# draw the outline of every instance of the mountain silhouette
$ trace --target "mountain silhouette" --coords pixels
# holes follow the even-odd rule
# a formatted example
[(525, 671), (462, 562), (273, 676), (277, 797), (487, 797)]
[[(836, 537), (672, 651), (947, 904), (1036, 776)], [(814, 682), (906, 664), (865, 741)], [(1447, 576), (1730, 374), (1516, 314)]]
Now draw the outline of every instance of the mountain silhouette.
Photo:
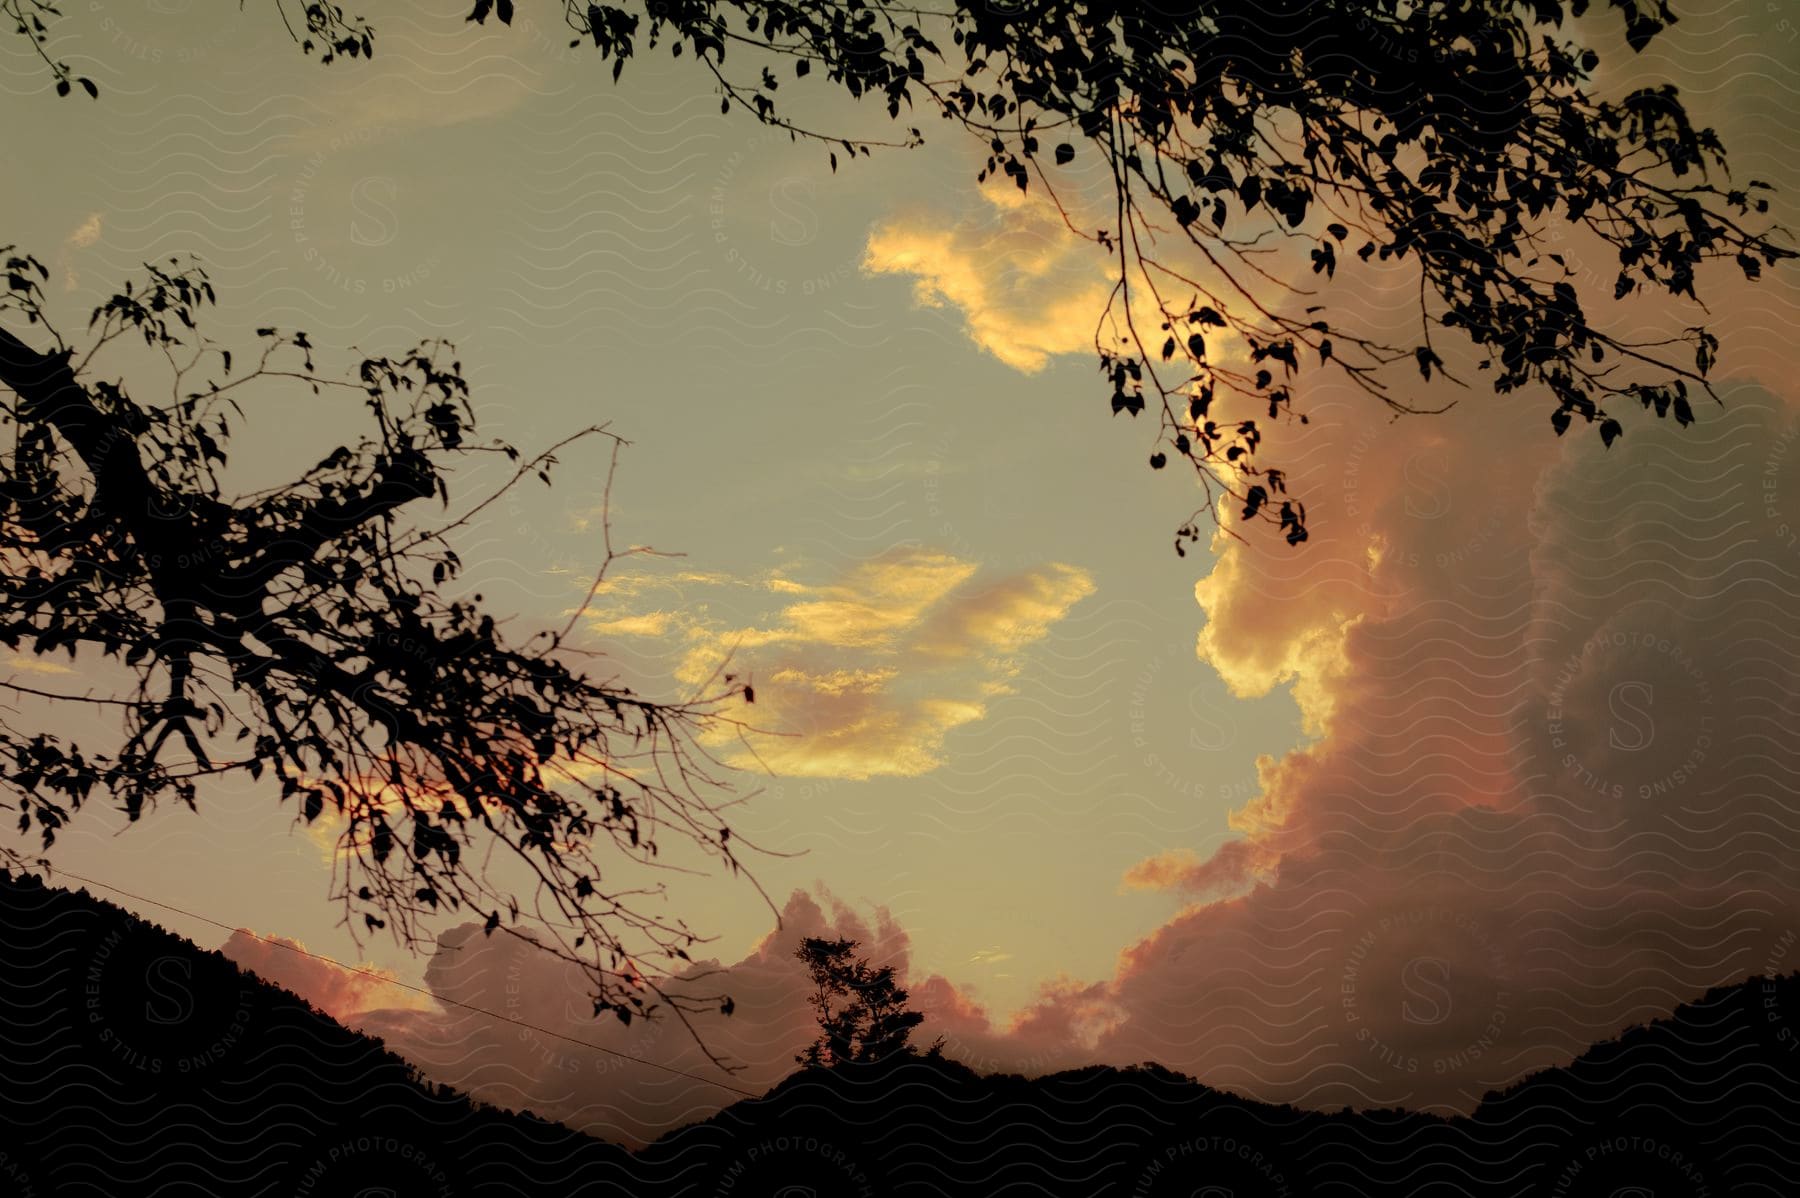
[(1038, 1078), (983, 1074), (927, 1054), (835, 1069), (802, 1069), (769, 1091), (631, 1151), (531, 1115), (500, 1110), (426, 1081), (402, 1059), (230, 961), (93, 896), (0, 874), (0, 1194), (117, 1196), (213, 1194), (346, 1198), (463, 1195), (664, 1195), (700, 1198), (871, 1198), (890, 1195), (1079, 1195), (1085, 1198), (1252, 1198), (1306, 1195), (1529, 1196), (1676, 1198), (1800, 1194), (1800, 974), (1718, 988), (1670, 1015), (1488, 1097), (1471, 1117), (1450, 1119), (1408, 1111), (1317, 1112), (1253, 1102), (1153, 1064), (1091, 1067)]

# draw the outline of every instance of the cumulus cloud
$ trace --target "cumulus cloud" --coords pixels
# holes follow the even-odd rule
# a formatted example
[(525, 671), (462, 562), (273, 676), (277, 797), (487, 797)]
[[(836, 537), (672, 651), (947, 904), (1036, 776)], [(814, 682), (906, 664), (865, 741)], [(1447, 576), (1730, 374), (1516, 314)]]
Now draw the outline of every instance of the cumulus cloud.
[(917, 213), (894, 217), (877, 225), (868, 238), (863, 266), (867, 271), (913, 276), (917, 302), (926, 306), (953, 305), (964, 314), (969, 335), (980, 347), (1013, 368), (1031, 373), (1043, 369), (1054, 355), (1089, 352), (1112, 285), (1106, 262), (1089, 243), (1070, 232), (1052, 206), (1007, 187), (994, 186), (983, 189), (984, 208), (962, 219), (948, 222), (938, 214)]
[[(1207, 857), (1175, 845), (1124, 872), (1121, 890), (1168, 893), (1179, 907), (1164, 926), (1124, 950), (1110, 979), (1048, 987), (1029, 1014), (987, 1041), (1028, 1060), (1041, 1043), (1115, 1062), (1153, 1059), (1260, 1098), (1324, 1107), (1394, 1105), (1466, 1111), (1484, 1094), (1718, 985), (1776, 969), (1800, 921), (1800, 867), (1779, 850), (1800, 827), (1800, 747), (1789, 727), (1800, 637), (1786, 618), (1800, 591), (1800, 390), (1788, 369), (1797, 303), (1791, 286), (1752, 290), (1724, 279), (1711, 318), (1740, 374), (1719, 378), (1726, 400), (1690, 431), (1640, 418), (1609, 452), (1591, 436), (1553, 441), (1510, 400), (1430, 385), (1404, 396), (1419, 407), (1460, 400), (1450, 415), (1400, 422), (1356, 390), (1314, 375), (1296, 395), (1309, 426), (1272, 429), (1265, 447), (1312, 509), (1312, 541), (1299, 553), (1267, 537), (1217, 538), (1212, 571), (1197, 584), (1199, 654), (1241, 696), (1290, 687), (1311, 740), (1261, 768), (1261, 793), (1228, 818), (1240, 837)], [(1416, 275), (1377, 264), (1342, 278), (1331, 298), (1375, 336), (1403, 344), (1416, 335)], [(1594, 313), (1631, 326), (1680, 327), (1705, 317), (1632, 297), (1606, 313), (1602, 296)], [(941, 293), (970, 310), (971, 334), (985, 345), (1011, 327), (977, 320), (988, 296), (947, 269)], [(915, 230), (913, 263), (955, 262), (956, 234)], [(1571, 235), (1558, 246), (1577, 271), (1601, 251)]]
[[(461, 1004), (430, 1012), (400, 1010), (365, 1012), (359, 1025), (420, 1066), (428, 1076), (500, 1105), (526, 1108), (592, 1134), (636, 1144), (713, 1113), (743, 1096), (763, 1092), (796, 1068), (794, 1057), (818, 1031), (807, 1001), (812, 985), (794, 954), (804, 936), (846, 937), (860, 941), (860, 954), (909, 978), (911, 940), (884, 908), (863, 914), (828, 895), (796, 890), (782, 907), (780, 924), (737, 961), (698, 961), (690, 972), (689, 993), (730, 994), (736, 1006), (731, 1017), (709, 1014), (694, 1016), (692, 1033), (668, 1016), (623, 1025), (610, 1016), (595, 1019), (587, 981), (576, 968), (513, 936), (483, 936), (480, 925), (461, 926), (443, 935), (426, 972), (432, 992)], [(941, 976), (911, 980), (913, 1005), (928, 1015), (914, 1042), (923, 1048), (942, 1038), (953, 1055), (974, 1056), (990, 1064), (1027, 1065), (1016, 1038), (992, 1027), (983, 1011)], [(1074, 1004), (1060, 1001), (1052, 1007), (1058, 1020), (1075, 1024)], [(738, 1068), (728, 1075), (709, 1061), (704, 1048)]]
[(756, 626), (694, 629), (681, 674), (692, 681), (706, 676), (727, 653), (770, 684), (759, 693), (772, 727), (796, 736), (758, 741), (754, 750), (727, 748), (728, 760), (747, 767), (759, 760), (778, 774), (825, 777), (916, 776), (939, 765), (945, 738), (953, 729), (983, 718), (987, 700), (1008, 689), (1014, 654), (1040, 639), (1095, 587), (1085, 571), (1056, 563), (984, 583), (974, 563), (925, 549), (905, 548), (853, 567), (833, 583), (814, 585), (783, 579), (780, 590), (793, 599)]
[[(1206, 618), (1198, 650), (1242, 694), (1290, 685), (1316, 739), (1263, 768), (1261, 795), (1230, 818), (1243, 836), (1207, 859), (1175, 847), (1127, 870), (1121, 887), (1166, 891), (1184, 905), (1165, 926), (1125, 951), (1105, 990), (1117, 1016), (1097, 1044), (1107, 1060), (1154, 1059), (1257, 1097), (1323, 1107), (1393, 1104), (1466, 1111), (1484, 1094), (1704, 991), (1780, 965), (1781, 938), (1800, 925), (1800, 868), (1775, 848), (1800, 827), (1800, 745), (1787, 725), (1800, 639), (1784, 616), (1800, 591), (1800, 420), (1794, 403), (1741, 377), (1695, 429), (1635, 420), (1610, 452), (1591, 437), (1553, 442), (1511, 404), (1471, 396), (1450, 415), (1397, 425), (1352, 392), (1316, 382), (1302, 397), (1311, 424), (1284, 463), (1314, 512), (1314, 539), (1301, 554), (1259, 537), (1217, 542), (1217, 566), (1195, 591)], [(1376, 320), (1403, 320), (1404, 293), (1374, 284), (1355, 301)], [(1780, 329), (1771, 312), (1737, 326), (1751, 348)]]
[[(623, 576), (590, 623), (596, 631), (663, 637), (673, 657), (676, 681), (701, 688), (723, 668), (755, 679), (757, 727), (775, 734), (741, 742), (731, 730), (722, 731), (713, 745), (730, 764), (807, 777), (916, 776), (937, 766), (948, 733), (984, 717), (989, 699), (1009, 691), (1018, 654), (1039, 640), (1095, 587), (1087, 572), (1058, 562), (990, 579), (975, 562), (915, 545), (894, 549), (822, 579), (784, 570), (754, 581), (691, 576), (679, 584), (684, 609), (641, 613), (633, 605), (659, 599), (657, 586), (643, 576)], [(712, 599), (730, 592), (732, 615)]]
[(350, 1027), (356, 1025), (362, 1013), (373, 1009), (406, 1010), (435, 1009), (430, 998), (399, 984), (391, 971), (369, 966), (352, 967), (331, 962), (311, 954), (301, 942), (281, 937), (262, 935), (240, 928), (218, 950), (243, 968), (302, 997), (312, 1005)]
[(1147, 858), (1128, 869), (1121, 879), (1121, 891), (1168, 891), (1185, 889), (1198, 870), (1206, 863), (1192, 849), (1172, 849)]

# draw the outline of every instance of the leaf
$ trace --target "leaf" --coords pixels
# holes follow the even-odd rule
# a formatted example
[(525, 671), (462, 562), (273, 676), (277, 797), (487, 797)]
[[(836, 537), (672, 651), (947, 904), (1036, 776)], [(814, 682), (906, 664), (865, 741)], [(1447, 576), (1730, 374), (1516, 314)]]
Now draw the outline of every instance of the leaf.
[(1073, 146), (1065, 142), (1057, 145), (1054, 151), (1054, 160), (1057, 166), (1066, 165), (1072, 161), (1075, 152)]
[(1143, 411), (1145, 404), (1143, 397), (1138, 394), (1127, 395), (1122, 393), (1115, 393), (1111, 402), (1113, 415), (1125, 410), (1135, 417)]
[(1622, 433), (1622, 427), (1617, 420), (1607, 419), (1602, 422), (1599, 430), (1604, 446), (1609, 448)]
[(79, 79), (79, 83), (91, 98), (98, 99), (98, 88), (92, 80), (84, 77)]
[(1152, 468), (1156, 470), (1162, 470), (1166, 464), (1166, 456), (1159, 451), (1152, 454), (1149, 459), (1149, 463)]
[(495, 0), (495, 10), (501, 22), (510, 26), (514, 10), (512, 0)]
[(484, 935), (491, 936), (491, 933), (499, 927), (501, 921), (498, 911), (493, 911), (486, 919), (484, 923)]

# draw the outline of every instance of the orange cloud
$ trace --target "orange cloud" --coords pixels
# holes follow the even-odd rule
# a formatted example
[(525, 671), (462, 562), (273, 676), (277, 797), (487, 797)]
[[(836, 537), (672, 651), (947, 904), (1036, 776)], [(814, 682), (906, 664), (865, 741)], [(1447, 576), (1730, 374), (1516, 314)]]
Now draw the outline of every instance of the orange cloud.
[[(426, 971), (432, 992), (454, 1002), (437, 1011), (394, 1010), (369, 1013), (361, 1027), (420, 1066), (427, 1076), (499, 1105), (528, 1109), (592, 1134), (636, 1144), (708, 1116), (738, 1098), (709, 1080), (721, 1076), (681, 1024), (669, 1014), (623, 1026), (611, 1017), (595, 1018), (587, 979), (577, 968), (512, 936), (484, 937), (478, 924), (446, 930)], [(692, 1016), (693, 1031), (710, 1050), (738, 1066), (730, 1085), (754, 1092), (766, 1090), (793, 1071), (795, 1054), (818, 1032), (807, 998), (813, 987), (795, 952), (803, 936), (846, 937), (860, 942), (859, 954), (908, 978), (910, 938), (883, 907), (866, 916), (823, 892), (817, 897), (796, 889), (783, 905), (779, 925), (735, 961), (702, 960), (693, 966), (691, 992), (731, 995), (736, 1009), (730, 1017), (704, 1012)], [(940, 977), (917, 983), (913, 1002), (928, 1015), (913, 1041), (924, 1048), (940, 1035), (960, 1043), (987, 1043), (987, 1016)]]
[(378, 1008), (424, 1011), (436, 1009), (429, 997), (397, 984), (398, 979), (391, 971), (367, 966), (352, 968), (329, 963), (309, 953), (301, 942), (276, 936), (263, 936), (240, 928), (221, 947), (219, 951), (243, 968), (294, 993), (345, 1025), (353, 1025), (360, 1013)]
[(1161, 891), (1181, 889), (1192, 875), (1204, 862), (1192, 849), (1173, 849), (1156, 855), (1139, 862), (1126, 871), (1121, 880), (1120, 891)]

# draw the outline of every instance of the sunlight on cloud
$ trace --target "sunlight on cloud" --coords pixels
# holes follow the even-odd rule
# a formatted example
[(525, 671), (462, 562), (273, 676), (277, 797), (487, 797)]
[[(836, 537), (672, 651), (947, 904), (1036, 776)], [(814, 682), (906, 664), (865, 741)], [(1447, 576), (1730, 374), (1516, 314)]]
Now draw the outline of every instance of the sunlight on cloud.
[(316, 1008), (349, 1025), (359, 1013), (376, 1008), (399, 1011), (436, 1011), (438, 1005), (428, 996), (401, 984), (394, 971), (370, 964), (335, 964), (312, 953), (303, 942), (293, 939), (238, 928), (220, 948), (220, 952), (240, 966), (300, 996)]
[(65, 245), (71, 248), (82, 249), (90, 248), (98, 242), (102, 234), (103, 228), (102, 214), (98, 211), (90, 213), (66, 238)]
[[(782, 572), (737, 587), (762, 596), (765, 612), (747, 621), (711, 616), (705, 603), (688, 603), (684, 616), (658, 611), (653, 619), (618, 609), (596, 613), (598, 632), (661, 628), (681, 641), (677, 680), (702, 687), (729, 657), (729, 669), (757, 681), (755, 724), (770, 734), (742, 744), (733, 729), (721, 729), (713, 746), (732, 765), (794, 776), (858, 778), (920, 775), (938, 766), (948, 733), (985, 717), (991, 699), (1010, 693), (1019, 651), (1042, 639), (1095, 586), (1086, 571), (1056, 562), (987, 582), (976, 563), (924, 548), (901, 548), (848, 568), (835, 580), (819, 581)], [(640, 591), (637, 584), (623, 580), (620, 593)]]
[(985, 210), (952, 223), (923, 214), (898, 217), (877, 226), (869, 236), (863, 265), (868, 272), (914, 275), (916, 301), (927, 307), (955, 306), (964, 313), (969, 335), (979, 346), (1013, 368), (1031, 374), (1044, 368), (1052, 355), (1089, 352), (1113, 282), (1104, 261), (1089, 243), (1071, 233), (1050, 204), (997, 187), (984, 189)]
[(1138, 862), (1127, 870), (1121, 879), (1120, 892), (1143, 891), (1162, 891), (1180, 889), (1185, 882), (1204, 862), (1193, 849), (1180, 848), (1166, 851)]
[(5, 668), (12, 670), (21, 670), (27, 673), (50, 675), (67, 675), (75, 672), (73, 668), (47, 657), (36, 655), (26, 655), (15, 652), (6, 657), (3, 664)]
[(625, 616), (593, 624), (592, 631), (609, 636), (646, 636), (653, 637), (665, 635), (669, 632), (675, 617), (673, 613), (662, 611)]

